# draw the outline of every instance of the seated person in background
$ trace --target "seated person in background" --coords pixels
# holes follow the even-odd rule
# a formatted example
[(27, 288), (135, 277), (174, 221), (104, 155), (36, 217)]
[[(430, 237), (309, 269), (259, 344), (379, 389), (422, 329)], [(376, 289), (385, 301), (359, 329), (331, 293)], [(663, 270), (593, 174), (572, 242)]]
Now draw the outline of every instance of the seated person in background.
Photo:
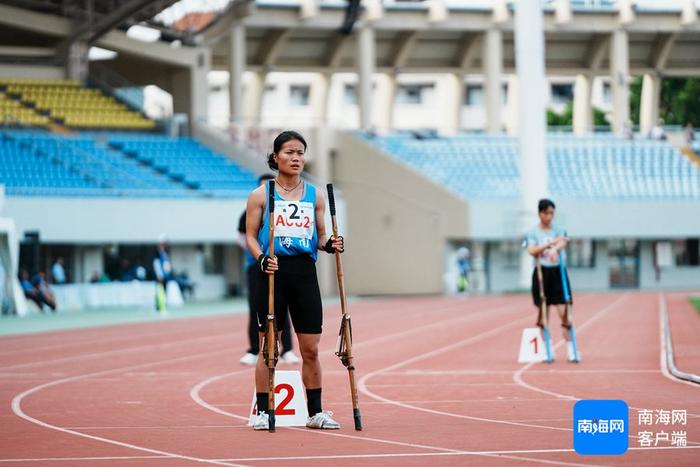
[(124, 267), (122, 275), (120, 280), (123, 282), (127, 282), (136, 280), (138, 281), (142, 281), (146, 279), (146, 270), (143, 266), (136, 264), (132, 265), (126, 260), (124, 260)]
[(186, 269), (179, 274), (174, 274), (174, 279), (177, 283), (183, 295), (183, 300), (189, 293), (189, 297), (191, 300), (194, 296), (195, 283), (190, 279)]
[[(38, 274), (31, 280), (28, 272), (26, 269), (22, 269), (20, 275), (20, 283), (26, 298), (36, 303), (42, 313), (44, 312), (44, 304), (48, 305), (54, 312), (56, 310), (55, 301), (53, 295), (49, 289), (50, 297), (45, 296), (39, 285), (42, 277)], [(48, 289), (47, 285), (44, 289)]]
[(664, 119), (659, 119), (657, 123), (651, 130), (649, 134), (649, 138), (655, 140), (666, 140), (667, 138), (663, 125), (664, 125)]
[(110, 279), (108, 275), (104, 272), (101, 274), (97, 271), (93, 271), (93, 272), (90, 278), (90, 283), (109, 283)]
[(45, 272), (41, 271), (32, 278), (31, 282), (38, 294), (41, 301), (50, 307), (52, 311), (56, 312), (56, 306), (55, 297), (46, 280), (46, 276)]

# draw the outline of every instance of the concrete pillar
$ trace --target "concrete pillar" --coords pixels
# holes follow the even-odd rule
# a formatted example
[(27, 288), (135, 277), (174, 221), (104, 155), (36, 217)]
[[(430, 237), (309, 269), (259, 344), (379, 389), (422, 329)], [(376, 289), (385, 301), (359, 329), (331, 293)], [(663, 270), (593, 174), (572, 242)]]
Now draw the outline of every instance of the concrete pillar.
[(611, 41), (610, 56), (611, 85), (613, 105), (613, 119), (612, 126), (613, 132), (618, 133), (623, 129), (625, 123), (629, 121), (629, 52), (628, 35), (625, 30), (620, 29), (613, 32)]
[(486, 131), (490, 133), (497, 133), (501, 131), (501, 87), (503, 60), (503, 49), (502, 32), (497, 29), (490, 29), (486, 31), (483, 43), (483, 51), (484, 93), (485, 96), (484, 101), (486, 113)]
[(170, 74), (171, 84), (169, 88), (173, 96), (173, 108), (174, 112), (188, 115), (190, 119), (190, 125), (194, 122), (206, 122), (208, 118), (207, 107), (208, 109), (208, 86), (207, 75), (210, 69), (210, 51), (202, 48), (195, 63), (187, 68), (180, 68)]
[(571, 5), (570, 0), (554, 0), (555, 18), (556, 24), (562, 24), (569, 23), (572, 19), (572, 9)]
[(246, 85), (245, 95), (243, 97), (244, 108), (243, 113), (243, 118), (251, 124), (255, 125), (259, 125), (261, 121), (262, 106), (262, 102), (265, 85), (266, 76), (266, 72), (255, 72), (248, 74)]
[(640, 107), (640, 132), (644, 135), (648, 134), (657, 122), (659, 117), (659, 104), (661, 79), (659, 75), (655, 74), (645, 74), (643, 78)]
[(443, 126), (447, 134), (455, 134), (459, 132), (461, 127), (461, 113), (464, 102), (465, 90), (464, 76), (460, 73), (447, 74), (446, 81), (446, 95), (451, 96), (452, 105), (445, 109), (444, 116), (444, 122)]
[(190, 114), (193, 121), (200, 122), (206, 122), (208, 118), (208, 93), (209, 93), (207, 76), (211, 68), (211, 51), (208, 49), (202, 49), (198, 55), (196, 64), (190, 69), (191, 81), (191, 86), (190, 91), (191, 99)]
[(682, 4), (681, 23), (684, 25), (690, 25), (698, 21), (698, 15), (697, 8), (695, 0), (683, 0)]
[(310, 92), (310, 104), (312, 108), (313, 116), (313, 126), (324, 126), (328, 125), (328, 114), (331, 79), (331, 74), (319, 73), (313, 81)]
[(593, 77), (589, 75), (578, 75), (575, 82), (574, 89), (573, 116), (573, 130), (576, 135), (582, 135), (592, 132), (593, 128), (593, 118), (591, 94)]
[[(308, 138), (309, 146), (308, 151), (310, 155), (310, 171), (313, 176), (313, 182), (324, 197), (327, 198), (326, 188), (326, 184), (332, 181), (332, 171), (330, 153), (333, 143), (333, 130), (327, 125), (320, 124), (315, 125)], [(328, 255), (321, 252), (317, 264), (317, 276), (322, 296), (338, 295), (335, 272), (335, 261), (332, 255)], [(329, 236), (332, 234), (332, 225), (330, 221), (330, 214), (326, 206), (326, 231)]]
[(372, 104), (372, 81), (376, 62), (375, 53), (375, 38), (374, 31), (370, 25), (366, 23), (360, 26), (357, 39), (358, 50), (357, 53), (358, 78), (358, 100), (360, 120), (360, 129), (367, 131), (371, 129)]
[(376, 129), (381, 133), (385, 133), (391, 130), (393, 126), (394, 105), (397, 86), (397, 78), (395, 73), (381, 73), (377, 75), (377, 90), (378, 104), (376, 124)]
[[(519, 226), (519, 234), (523, 235), (537, 223), (537, 200), (547, 195), (547, 171), (545, 142), (546, 128), (545, 89), (544, 42), (543, 15), (539, 0), (519, 0), (515, 5), (515, 31), (516, 67), (520, 88), (527, 91), (520, 94), (519, 117), (520, 177), (521, 196)], [(525, 287), (529, 286), (532, 260), (523, 249), (520, 264), (519, 286)]]
[(87, 80), (88, 74), (88, 44), (84, 41), (76, 41), (69, 45), (68, 51), (67, 70), (66, 70), (68, 79), (77, 80), (83, 83)]
[(231, 27), (229, 38), (229, 83), (230, 121), (238, 123), (243, 123), (244, 112), (243, 93), (243, 76), (245, 71), (246, 59), (246, 47), (245, 26), (240, 22), (234, 22)]
[(520, 87), (517, 75), (511, 75), (508, 77), (507, 98), (505, 124), (507, 133), (513, 136), (517, 136), (519, 127), (519, 116), (520, 94)]

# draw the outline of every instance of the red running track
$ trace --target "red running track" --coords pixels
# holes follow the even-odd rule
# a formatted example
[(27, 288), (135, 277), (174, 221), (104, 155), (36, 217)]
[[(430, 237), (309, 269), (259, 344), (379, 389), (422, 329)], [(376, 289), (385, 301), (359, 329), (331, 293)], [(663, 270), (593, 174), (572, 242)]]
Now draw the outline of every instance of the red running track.
[[(660, 295), (651, 293), (578, 295), (575, 312), (582, 364), (567, 364), (558, 329), (553, 329), (558, 360), (552, 364), (517, 364), (521, 329), (533, 325), (536, 313), (527, 296), (492, 296), (464, 299), (431, 297), (361, 301), (351, 304), (364, 431), (354, 432), (346, 372), (333, 352), (340, 315), (336, 306), (326, 310), (322, 354), (325, 408), (334, 411), (343, 428), (335, 432), (280, 427), (275, 434), (254, 431), (245, 425), (253, 386), (253, 370), (237, 364), (246, 347), (246, 316), (236, 315), (144, 323), (0, 338), (0, 465), (94, 466), (267, 465), (317, 466), (386, 465), (599, 465), (700, 466), (700, 387), (667, 376), (660, 364)], [(572, 407), (577, 399), (624, 399), (630, 406), (630, 449), (624, 456), (580, 456), (572, 450)], [(657, 447), (641, 447), (636, 433), (651, 428), (638, 426), (637, 409), (687, 410), (687, 448), (673, 447), (662, 440)], [(700, 368), (697, 334), (699, 315), (684, 313), (683, 296), (676, 294), (667, 296), (679, 369), (691, 372)], [(671, 429), (657, 424), (654, 432)]]

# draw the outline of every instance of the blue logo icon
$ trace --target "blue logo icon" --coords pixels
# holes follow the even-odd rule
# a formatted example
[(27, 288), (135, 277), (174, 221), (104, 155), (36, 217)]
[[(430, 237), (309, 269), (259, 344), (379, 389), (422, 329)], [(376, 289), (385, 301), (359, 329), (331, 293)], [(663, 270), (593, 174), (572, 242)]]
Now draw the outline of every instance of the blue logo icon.
[(577, 453), (583, 455), (621, 455), (627, 451), (629, 443), (628, 435), (629, 429), (629, 408), (623, 400), (581, 400), (575, 404), (573, 412), (573, 436), (574, 448)]

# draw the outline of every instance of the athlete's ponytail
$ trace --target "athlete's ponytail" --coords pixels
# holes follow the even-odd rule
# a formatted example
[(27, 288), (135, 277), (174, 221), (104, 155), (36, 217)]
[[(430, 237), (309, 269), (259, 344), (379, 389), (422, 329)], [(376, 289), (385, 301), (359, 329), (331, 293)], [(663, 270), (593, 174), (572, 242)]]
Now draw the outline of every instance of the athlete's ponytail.
[(271, 170), (278, 170), (278, 165), (274, 158), (275, 153), (273, 152), (268, 155), (267, 161), (268, 165)]

